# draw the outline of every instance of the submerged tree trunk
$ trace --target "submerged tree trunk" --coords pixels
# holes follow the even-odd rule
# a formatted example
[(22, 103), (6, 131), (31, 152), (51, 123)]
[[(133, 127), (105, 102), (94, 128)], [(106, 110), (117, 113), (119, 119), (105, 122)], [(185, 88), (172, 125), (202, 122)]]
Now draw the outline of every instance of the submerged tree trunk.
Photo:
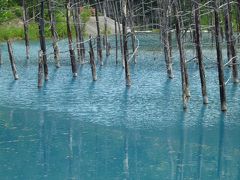
[(39, 59), (38, 64), (38, 88), (41, 88), (42, 87), (42, 83), (43, 71), (43, 54), (41, 50), (40, 50), (38, 55)]
[(218, 74), (219, 79), (220, 97), (221, 105), (221, 109), (222, 111), (226, 111), (227, 110), (226, 97), (225, 87), (224, 74), (224, 69), (222, 55), (222, 51), (220, 41), (220, 31), (219, 14), (217, 4), (218, 0), (214, 0), (213, 4), (214, 6), (215, 24), (215, 36), (217, 56)]
[(182, 42), (181, 35), (181, 27), (178, 9), (178, 5), (174, 3), (173, 6), (174, 12), (176, 17), (175, 21), (176, 29), (176, 36), (179, 50), (180, 58), (181, 75), (182, 79), (182, 92), (183, 104), (183, 108), (185, 109), (187, 108), (188, 94), (188, 89), (186, 79), (187, 74), (186, 69), (186, 63), (185, 54)]
[(18, 80), (19, 78), (18, 74), (17, 73), (16, 65), (15, 60), (13, 53), (12, 44), (10, 40), (8, 40), (7, 43), (8, 48), (9, 58), (13, 74), (15, 80)]
[(67, 30), (68, 36), (69, 50), (71, 62), (72, 71), (73, 75), (73, 77), (77, 77), (77, 67), (76, 62), (75, 55), (72, 43), (72, 35), (70, 23), (70, 0), (66, 0), (66, 14)]
[(195, 27), (195, 44), (196, 48), (197, 56), (199, 67), (200, 76), (201, 84), (202, 93), (203, 99), (203, 103), (206, 104), (208, 103), (207, 89), (206, 86), (205, 69), (203, 59), (201, 43), (200, 30), (200, 12), (199, 7), (200, 1), (198, 0), (193, 1), (195, 9), (194, 7)]
[(126, 86), (131, 86), (130, 72), (128, 60), (128, 48), (127, 31), (127, 21), (126, 23), (127, 17), (127, 2), (128, 1), (124, 0), (122, 2), (122, 24), (123, 40), (123, 51), (125, 67), (125, 72)]
[(23, 13), (23, 17), (24, 33), (25, 44), (26, 50), (26, 58), (29, 59), (29, 48), (30, 50), (29, 35), (28, 20), (28, 11), (26, 7), (26, 3), (25, 0), (22, 0)]
[(49, 0), (48, 4), (49, 16), (51, 27), (52, 44), (54, 52), (54, 55), (55, 65), (58, 69), (60, 66), (60, 59), (58, 43), (58, 37), (56, 27), (56, 18), (54, 13), (54, 9), (53, 11), (55, 5), (53, 0)]
[(41, 49), (43, 53), (43, 57), (44, 71), (45, 80), (48, 80), (48, 69), (47, 60), (46, 49), (45, 34), (45, 30), (44, 13), (44, 2), (46, 1), (42, 0), (41, 0), (40, 5), (41, 10), (40, 10), (39, 27), (39, 33), (40, 43)]
[[(161, 31), (162, 33), (161, 38), (162, 36), (162, 42), (164, 47), (165, 63), (166, 61), (167, 74), (170, 79), (174, 78), (173, 77), (172, 59), (171, 46), (169, 33), (169, 28), (170, 24), (169, 23), (170, 13), (169, 0), (165, 0), (165, 3), (163, 5), (164, 10), (163, 15), (162, 26), (163, 26)], [(160, 0), (159, 3), (160, 5)]]
[(91, 66), (92, 74), (93, 81), (96, 81), (97, 80), (96, 67), (95, 61), (94, 52), (92, 44), (92, 36), (89, 36), (89, 40), (90, 38), (89, 43), (89, 50), (90, 48), (89, 52), (90, 58), (90, 62)]

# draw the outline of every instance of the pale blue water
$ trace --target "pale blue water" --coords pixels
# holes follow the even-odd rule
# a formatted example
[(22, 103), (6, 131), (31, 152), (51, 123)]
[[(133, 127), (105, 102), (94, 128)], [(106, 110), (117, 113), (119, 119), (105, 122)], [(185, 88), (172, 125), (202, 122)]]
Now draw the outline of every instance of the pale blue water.
[[(72, 78), (69, 64), (68, 53), (62, 56), (64, 62), (61, 68), (56, 70), (51, 59), (49, 65), (49, 80), (40, 91), (37, 87), (37, 72), (36, 57), (39, 46), (37, 42), (32, 42), (31, 49), (31, 58), (28, 63), (24, 58), (24, 46), (22, 42), (15, 42), (14, 48), (17, 59), (17, 66), (20, 77), (19, 81), (14, 81), (12, 75), (6, 52), (6, 46), (2, 44), (4, 63), (0, 68), (0, 179), (156, 179), (240, 179), (240, 139), (239, 85), (234, 85), (230, 82), (227, 87), (228, 112), (224, 114), (220, 111), (219, 94), (215, 60), (215, 51), (209, 46), (204, 48), (204, 55), (208, 57), (207, 64), (207, 80), (209, 99), (209, 106), (202, 105), (198, 68), (193, 62), (189, 63), (191, 98), (187, 112), (183, 112), (181, 97), (181, 87), (178, 57), (178, 52), (174, 50), (174, 80), (168, 80), (166, 76), (163, 55), (158, 49), (159, 43), (158, 36), (151, 36), (151, 43), (144, 38), (140, 36), (140, 47), (137, 65), (131, 65), (132, 85), (128, 90), (125, 86), (124, 71), (120, 65), (115, 65), (114, 55), (107, 59), (103, 67), (98, 67), (98, 81), (92, 83), (90, 65), (79, 66), (79, 75), (76, 79)], [(187, 55), (190, 60), (193, 55), (193, 50), (187, 49)], [(61, 42), (61, 50), (67, 50), (66, 44)], [(226, 79), (230, 72), (226, 69)]]

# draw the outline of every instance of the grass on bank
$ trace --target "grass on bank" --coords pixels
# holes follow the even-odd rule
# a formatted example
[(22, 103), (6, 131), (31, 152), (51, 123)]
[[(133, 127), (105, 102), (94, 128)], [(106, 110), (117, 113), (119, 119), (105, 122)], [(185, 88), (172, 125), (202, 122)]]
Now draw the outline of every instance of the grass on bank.
[[(16, 13), (13, 13), (9, 11), (9, 13), (7, 12), (3, 14), (0, 13), (0, 41), (5, 41), (9, 39), (19, 40), (24, 39), (24, 31), (23, 26), (22, 19), (18, 18), (22, 16), (20, 12)], [(66, 11), (62, 10), (62, 12), (56, 12), (56, 30), (60, 39), (68, 37), (67, 36), (66, 17), (64, 13), (62, 13)], [(35, 40), (39, 38), (39, 28), (38, 23), (32, 20), (29, 24), (29, 36), (30, 40)], [(81, 13), (81, 19), (83, 24), (87, 23), (89, 20), (91, 16), (91, 10), (89, 6), (88, 6), (84, 8), (84, 9)], [(45, 34), (46, 38), (51, 38), (51, 33), (50, 24), (46, 23), (45, 26)], [(45, 17), (46, 21), (49, 21), (47, 13), (46, 12)], [(73, 24), (72, 27), (73, 32), (72, 33), (74, 37), (75, 35), (74, 28)], [(84, 31), (85, 31), (85, 27), (83, 26)], [(72, 22), (72, 17), (71, 20)]]

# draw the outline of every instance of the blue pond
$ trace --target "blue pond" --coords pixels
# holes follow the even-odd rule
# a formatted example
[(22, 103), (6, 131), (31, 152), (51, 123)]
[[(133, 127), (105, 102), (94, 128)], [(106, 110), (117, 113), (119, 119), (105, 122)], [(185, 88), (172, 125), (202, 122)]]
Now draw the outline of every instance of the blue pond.
[[(163, 54), (160, 48), (158, 35), (139, 35), (140, 45), (137, 65), (131, 64), (131, 76), (132, 84), (131, 88), (126, 88), (124, 71), (119, 60), (119, 65), (115, 64), (114, 50), (109, 58), (104, 60), (104, 67), (97, 66), (98, 81), (92, 82), (90, 64), (79, 66), (79, 73), (76, 79), (72, 78), (68, 52), (61, 55), (62, 66), (59, 70), (54, 67), (53, 58), (49, 54), (49, 81), (44, 83), (43, 89), (37, 89), (37, 52), (39, 48), (38, 42), (31, 42), (31, 58), (28, 62), (25, 58), (25, 47), (22, 41), (14, 42), (14, 49), (19, 77), (19, 81), (14, 81), (9, 62), (5, 44), (1, 44), (4, 64), (0, 66), (0, 179), (117, 179), (211, 179), (240, 179), (240, 111), (239, 107), (240, 99), (239, 85), (233, 85), (231, 81), (226, 86), (227, 94), (228, 110), (225, 114), (220, 111), (219, 90), (215, 54), (215, 50), (210, 46), (204, 46), (204, 51), (209, 102), (207, 106), (202, 105), (202, 101), (198, 67), (194, 61), (189, 62), (188, 66), (189, 72), (191, 96), (187, 112), (182, 111), (181, 82), (178, 53), (176, 46), (173, 50), (174, 56), (174, 72), (175, 78), (171, 80), (167, 79)], [(195, 53), (192, 47), (187, 47), (186, 52), (188, 59), (193, 58)], [(60, 41), (60, 47), (63, 52), (68, 49), (66, 41)], [(230, 69), (226, 67), (226, 81), (230, 75)], [(225, 60), (226, 50), (222, 49)], [(52, 52), (49, 44), (48, 53)]]

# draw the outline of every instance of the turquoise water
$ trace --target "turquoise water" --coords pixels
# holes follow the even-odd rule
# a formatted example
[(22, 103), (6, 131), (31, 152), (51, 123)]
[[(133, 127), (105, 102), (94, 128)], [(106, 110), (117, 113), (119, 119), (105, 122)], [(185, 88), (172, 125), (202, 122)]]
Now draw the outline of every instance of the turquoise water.
[[(15, 42), (14, 47), (20, 80), (14, 82), (5, 50), (6, 46), (2, 44), (4, 64), (0, 68), (0, 166), (0, 179), (156, 179), (240, 179), (240, 142), (238, 137), (240, 136), (239, 86), (228, 82), (227, 87), (228, 113), (223, 114), (220, 110), (219, 95), (215, 59), (215, 51), (209, 47), (204, 47), (204, 55), (208, 57), (206, 61), (207, 71), (207, 82), (209, 98), (209, 106), (202, 105), (198, 68), (194, 62), (189, 63), (191, 97), (188, 109), (185, 113), (182, 107), (179, 65), (177, 51), (174, 51), (174, 80), (168, 80), (166, 76), (163, 55), (160, 51), (156, 51), (159, 39), (155, 36), (151, 36), (151, 41), (149, 45), (145, 38), (141, 37), (138, 61), (137, 65), (131, 65), (132, 87), (126, 89), (123, 70), (121, 64), (115, 65), (114, 55), (107, 59), (103, 67), (98, 67), (98, 81), (92, 83), (90, 65), (79, 66), (79, 75), (76, 79), (72, 78), (69, 63), (68, 54), (62, 54), (62, 67), (56, 70), (51, 59), (49, 63), (49, 80), (40, 91), (37, 87), (37, 58), (38, 42), (32, 42), (31, 51), (31, 59), (27, 62), (24, 58), (24, 47), (23, 42)], [(190, 60), (193, 55), (194, 51), (187, 48), (187, 55)], [(63, 51), (68, 49), (63, 41), (60, 45)], [(226, 79), (230, 71), (226, 68)]]

